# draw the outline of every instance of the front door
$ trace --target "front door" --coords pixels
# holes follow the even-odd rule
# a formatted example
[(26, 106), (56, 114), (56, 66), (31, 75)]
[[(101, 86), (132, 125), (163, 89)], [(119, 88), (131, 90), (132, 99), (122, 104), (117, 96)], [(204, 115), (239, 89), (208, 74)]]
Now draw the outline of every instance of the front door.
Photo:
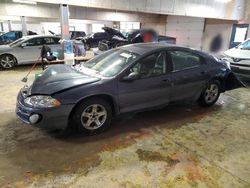
[(169, 76), (166, 71), (166, 59), (165, 52), (158, 52), (147, 56), (140, 60), (134, 65), (130, 69), (126, 74), (127, 75), (135, 72), (139, 74), (140, 78), (136, 80), (132, 81), (121, 81), (118, 83), (119, 95), (120, 110), (122, 113), (131, 111), (144, 109), (161, 105), (167, 104), (169, 101), (170, 89), (171, 85), (168, 78)]

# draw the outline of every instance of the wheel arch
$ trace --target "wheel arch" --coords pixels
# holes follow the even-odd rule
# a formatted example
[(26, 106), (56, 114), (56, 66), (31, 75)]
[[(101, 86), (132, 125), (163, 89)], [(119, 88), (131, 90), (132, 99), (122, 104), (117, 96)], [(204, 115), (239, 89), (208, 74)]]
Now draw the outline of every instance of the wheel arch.
[(18, 64), (18, 62), (17, 58), (14, 54), (10, 53), (2, 53), (1, 55), (0, 53), (0, 58), (5, 55), (8, 55), (13, 57), (15, 61), (16, 64)]
[(217, 76), (213, 78), (208, 82), (214, 81), (218, 81), (220, 85), (220, 92), (225, 92), (225, 83), (224, 79), (220, 76)]
[(69, 119), (68, 120), (69, 122), (72, 117), (73, 113), (79, 104), (83, 102), (85, 100), (91, 99), (94, 98), (100, 98), (104, 100), (110, 104), (112, 111), (112, 115), (116, 116), (119, 112), (118, 107), (118, 105), (116, 101), (113, 96), (106, 94), (95, 94), (97, 95), (93, 95), (82, 98), (75, 104), (71, 111), (69, 115)]
[(200, 96), (201, 96), (203, 91), (207, 85), (208, 84), (213, 81), (217, 80), (220, 84), (221, 88), (220, 87), (220, 92), (225, 92), (225, 82), (221, 76), (216, 76), (206, 81), (205, 85), (203, 86), (199, 93), (197, 93), (197, 95), (195, 97), (196, 100), (199, 100)]

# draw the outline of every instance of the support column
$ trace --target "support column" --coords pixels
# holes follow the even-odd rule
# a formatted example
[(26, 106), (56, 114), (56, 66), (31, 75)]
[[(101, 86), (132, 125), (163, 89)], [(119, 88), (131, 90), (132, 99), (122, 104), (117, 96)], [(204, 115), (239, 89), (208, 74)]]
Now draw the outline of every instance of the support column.
[(87, 24), (86, 26), (87, 32), (86, 30), (86, 34), (91, 34), (92, 32), (92, 24)]
[(0, 30), (3, 31), (4, 31), (3, 22), (0, 22)]
[(8, 30), (11, 31), (12, 30), (11, 25), (11, 21), (9, 20), (7, 21), (8, 25)]
[(60, 10), (61, 26), (61, 35), (62, 39), (68, 40), (70, 39), (69, 32), (69, 12), (68, 5), (64, 4), (61, 4), (60, 6)]
[(21, 17), (22, 31), (23, 36), (27, 36), (28, 32), (27, 30), (26, 17), (22, 16)]

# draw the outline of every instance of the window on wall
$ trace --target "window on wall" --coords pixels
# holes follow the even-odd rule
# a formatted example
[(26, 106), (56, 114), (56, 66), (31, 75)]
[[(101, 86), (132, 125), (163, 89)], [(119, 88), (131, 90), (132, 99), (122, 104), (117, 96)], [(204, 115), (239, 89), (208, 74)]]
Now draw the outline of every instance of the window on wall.
[(120, 30), (123, 32), (129, 32), (136, 29), (140, 29), (140, 22), (120, 22)]

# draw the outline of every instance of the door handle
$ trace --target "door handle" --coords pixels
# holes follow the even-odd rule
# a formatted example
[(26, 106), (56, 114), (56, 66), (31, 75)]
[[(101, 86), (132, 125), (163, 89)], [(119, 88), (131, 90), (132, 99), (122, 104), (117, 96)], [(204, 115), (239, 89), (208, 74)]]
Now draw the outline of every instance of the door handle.
[(171, 84), (171, 80), (169, 79), (163, 79), (162, 82), (169, 84)]
[(163, 79), (162, 82), (169, 82), (171, 80), (167, 79)]
[(199, 73), (203, 75), (207, 73), (207, 71), (201, 71), (201, 72)]

